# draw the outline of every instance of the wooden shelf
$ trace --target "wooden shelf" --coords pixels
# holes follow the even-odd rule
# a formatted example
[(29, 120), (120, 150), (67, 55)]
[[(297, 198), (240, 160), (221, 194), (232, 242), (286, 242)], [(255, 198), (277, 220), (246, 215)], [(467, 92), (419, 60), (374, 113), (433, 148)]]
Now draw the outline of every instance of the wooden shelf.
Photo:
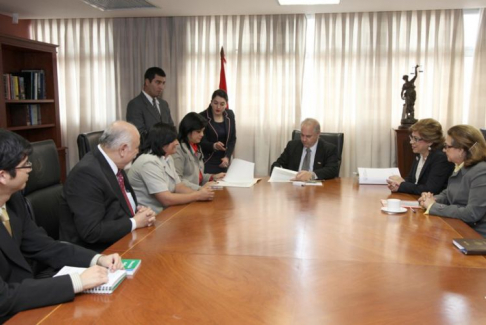
[[(0, 34), (0, 74), (16, 74), (26, 70), (40, 70), (44, 71), (45, 93), (46, 99), (25, 99), (21, 100), (15, 99), (6, 100), (4, 78), (0, 78), (0, 127), (17, 133), (29, 141), (34, 142), (50, 139), (54, 141), (58, 149), (61, 166), (61, 178), (64, 179), (66, 174), (66, 148), (62, 146), (59, 110), (57, 64), (57, 45), (40, 42), (7, 35)], [(38, 105), (42, 125), (25, 125), (29, 119), (28, 105)]]
[(56, 127), (56, 125), (54, 124), (43, 124), (39, 125), (23, 126), (8, 127), (7, 129), (11, 131), (15, 131), (26, 130), (34, 129), (51, 128)]
[(6, 104), (40, 104), (51, 103), (55, 103), (55, 100), (53, 99), (44, 99), (40, 100), (5, 100)]

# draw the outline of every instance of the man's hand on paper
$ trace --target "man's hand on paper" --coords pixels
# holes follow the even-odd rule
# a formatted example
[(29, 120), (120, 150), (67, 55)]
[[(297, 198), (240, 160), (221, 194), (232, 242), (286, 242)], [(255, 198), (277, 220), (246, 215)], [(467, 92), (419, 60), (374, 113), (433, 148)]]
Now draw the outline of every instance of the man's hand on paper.
[(307, 181), (312, 180), (312, 177), (313, 173), (309, 171), (299, 171), (296, 176), (291, 180), (294, 181)]

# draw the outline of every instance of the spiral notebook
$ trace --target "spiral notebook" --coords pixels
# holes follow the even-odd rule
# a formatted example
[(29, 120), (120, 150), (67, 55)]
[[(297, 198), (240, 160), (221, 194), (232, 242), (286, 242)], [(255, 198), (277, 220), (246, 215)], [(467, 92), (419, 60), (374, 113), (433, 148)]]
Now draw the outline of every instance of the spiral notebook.
[[(108, 283), (102, 285), (94, 288), (83, 291), (84, 293), (107, 294), (111, 294), (119, 285), (126, 277), (127, 274), (125, 270), (118, 270), (114, 272), (108, 272)], [(87, 269), (86, 268), (66, 266), (64, 266), (58, 273), (54, 275), (54, 277), (64, 275), (76, 273), (80, 274)]]

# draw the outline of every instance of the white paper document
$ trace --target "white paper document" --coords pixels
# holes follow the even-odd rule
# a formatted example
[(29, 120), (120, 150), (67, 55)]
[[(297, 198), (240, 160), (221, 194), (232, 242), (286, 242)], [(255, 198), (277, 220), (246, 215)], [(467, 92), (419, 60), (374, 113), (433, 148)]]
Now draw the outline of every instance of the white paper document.
[(393, 175), (400, 175), (399, 169), (395, 167), (396, 168), (358, 168), (359, 178), (359, 184), (372, 184), (385, 185), (387, 184), (386, 179)]
[(225, 177), (220, 181), (218, 181), (218, 185), (228, 187), (250, 187), (254, 185), (259, 179), (254, 177), (254, 168), (255, 164), (241, 159), (235, 158), (231, 163), (230, 167), (229, 167)]
[(291, 183), (295, 186), (303, 186), (301, 187), (308, 186), (323, 186), (322, 181), (294, 181)]
[(270, 178), (267, 182), (291, 182), (291, 179), (295, 178), (295, 177), (298, 173), (298, 172), (291, 170), (278, 167), (274, 167)]

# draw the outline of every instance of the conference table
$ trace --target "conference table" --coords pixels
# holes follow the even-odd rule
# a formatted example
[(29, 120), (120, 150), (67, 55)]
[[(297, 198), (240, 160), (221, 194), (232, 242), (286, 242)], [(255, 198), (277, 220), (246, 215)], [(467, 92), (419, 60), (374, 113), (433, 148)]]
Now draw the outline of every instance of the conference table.
[(214, 200), (170, 207), (159, 214), (153, 227), (136, 230), (108, 248), (105, 253), (117, 252), (124, 258), (142, 259), (141, 267), (132, 277), (128, 278), (110, 295), (80, 294), (72, 302), (21, 312), (11, 319), (8, 324), (303, 324), (486, 324), (486, 259), (482, 256), (463, 255), (452, 243), (453, 238), (481, 238), (478, 234), (460, 220), (424, 215), (421, 209), (400, 214), (387, 214), (381, 211), (381, 199), (393, 198), (416, 200), (414, 195), (392, 193), (383, 185), (359, 185), (356, 178), (340, 178), (323, 182), (323, 186), (296, 186), (289, 183), (268, 183), (265, 177), (251, 188), (226, 188), (216, 191)]

